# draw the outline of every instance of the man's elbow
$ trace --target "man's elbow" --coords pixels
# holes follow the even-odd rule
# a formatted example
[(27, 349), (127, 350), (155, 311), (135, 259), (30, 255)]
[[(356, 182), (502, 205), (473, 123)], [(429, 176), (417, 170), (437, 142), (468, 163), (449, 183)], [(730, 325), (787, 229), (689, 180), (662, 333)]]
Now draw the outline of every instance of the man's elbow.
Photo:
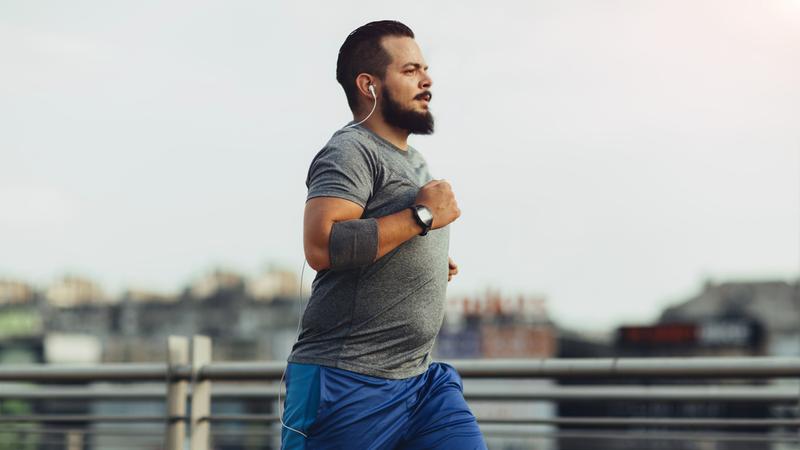
[(306, 260), (311, 268), (318, 272), (330, 268), (330, 260), (328, 250), (327, 248), (306, 247), (305, 252)]

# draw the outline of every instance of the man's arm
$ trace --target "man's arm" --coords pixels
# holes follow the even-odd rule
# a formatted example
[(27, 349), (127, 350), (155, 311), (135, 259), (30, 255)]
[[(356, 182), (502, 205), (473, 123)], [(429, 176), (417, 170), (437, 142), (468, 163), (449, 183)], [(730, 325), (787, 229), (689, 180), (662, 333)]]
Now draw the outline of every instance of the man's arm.
[[(317, 271), (331, 268), (330, 239), (333, 225), (338, 222), (361, 219), (363, 208), (354, 202), (336, 197), (316, 197), (309, 200), (306, 204), (304, 215), (304, 247), (306, 259), (311, 267)], [(406, 241), (419, 234), (422, 230), (414, 218), (410, 209), (405, 209), (389, 215), (377, 218), (378, 230), (378, 244), (374, 261), (379, 259)], [(449, 184), (442, 180), (434, 180), (423, 186), (417, 196), (415, 204), (423, 204), (430, 209), (434, 216), (432, 229), (440, 228), (454, 221), (461, 215)]]
[[(306, 204), (304, 216), (304, 246), (306, 258), (312, 268), (318, 271), (330, 268), (330, 236), (333, 225), (337, 222), (360, 219), (363, 213), (363, 207), (351, 201), (334, 197), (317, 197), (309, 200)], [(406, 209), (390, 215), (378, 218), (378, 246), (375, 261), (407, 240), (420, 233), (421, 229), (413, 217), (410, 209)]]

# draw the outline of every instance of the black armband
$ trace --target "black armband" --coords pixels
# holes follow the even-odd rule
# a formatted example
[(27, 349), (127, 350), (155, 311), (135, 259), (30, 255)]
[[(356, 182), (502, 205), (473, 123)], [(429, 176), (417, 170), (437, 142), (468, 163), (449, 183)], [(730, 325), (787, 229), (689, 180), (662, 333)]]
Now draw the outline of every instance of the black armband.
[(371, 264), (375, 259), (378, 249), (378, 224), (376, 218), (359, 219), (333, 223), (331, 230), (329, 245), (330, 269), (337, 270), (353, 269)]

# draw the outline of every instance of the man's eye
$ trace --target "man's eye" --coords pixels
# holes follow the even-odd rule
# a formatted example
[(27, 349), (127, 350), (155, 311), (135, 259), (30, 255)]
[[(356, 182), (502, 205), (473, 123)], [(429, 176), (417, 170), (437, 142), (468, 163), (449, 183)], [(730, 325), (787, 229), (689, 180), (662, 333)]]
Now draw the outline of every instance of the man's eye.
[(417, 70), (413, 69), (410, 69), (405, 71), (406, 74), (412, 74)]

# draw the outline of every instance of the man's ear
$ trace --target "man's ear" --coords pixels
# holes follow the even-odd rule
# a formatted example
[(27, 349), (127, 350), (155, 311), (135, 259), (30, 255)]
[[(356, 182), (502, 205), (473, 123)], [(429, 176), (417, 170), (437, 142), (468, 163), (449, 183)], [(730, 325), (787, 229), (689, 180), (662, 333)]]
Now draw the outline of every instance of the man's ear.
[(379, 89), (377, 78), (369, 74), (365, 73), (362, 73), (357, 76), (356, 80), (356, 86), (360, 94), (370, 100), (377, 97), (378, 87)]

